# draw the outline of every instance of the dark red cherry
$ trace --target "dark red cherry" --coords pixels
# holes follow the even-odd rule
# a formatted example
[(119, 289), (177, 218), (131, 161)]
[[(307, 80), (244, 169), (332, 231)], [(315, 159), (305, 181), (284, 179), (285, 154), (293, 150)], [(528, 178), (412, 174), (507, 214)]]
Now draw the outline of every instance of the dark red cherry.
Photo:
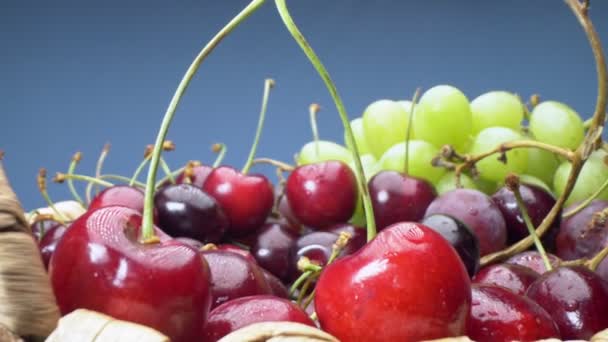
[(158, 190), (154, 197), (154, 203), (158, 219), (158, 224), (163, 231), (174, 237), (187, 237), (195, 239), (205, 243), (214, 243), (220, 241), (226, 230), (228, 223), (227, 219), (222, 209), (215, 200), (215, 199), (199, 188), (189, 184), (177, 184), (173, 185), (169, 185)]
[(260, 268), (265, 277), (266, 281), (270, 287), (273, 295), (278, 297), (285, 298), (289, 299), (289, 291), (286, 286), (282, 282), (282, 281), (270, 272), (264, 269), (265, 268)]
[(362, 247), (367, 243), (367, 233), (366, 229), (359, 227), (353, 225), (349, 223), (342, 223), (331, 226), (327, 231), (338, 235), (342, 232), (347, 232), (350, 236), (348, 244), (346, 247), (346, 254), (351, 254), (358, 250)]
[(204, 246), (204, 244), (200, 241), (195, 239), (184, 237), (178, 237), (174, 239), (190, 246), (195, 249), (198, 250)]
[[(524, 251), (526, 252), (519, 253), (511, 257), (505, 261), (506, 263), (515, 264), (527, 267), (531, 269), (540, 274), (544, 274), (547, 270), (543, 260), (539, 252), (535, 251)], [(547, 253), (547, 256), (553, 268), (560, 266), (561, 261), (558, 257), (551, 253)]]
[(211, 303), (209, 269), (197, 250), (171, 238), (159, 229), (154, 229), (161, 242), (145, 244), (139, 242), (142, 219), (140, 212), (124, 207), (106, 207), (95, 210), (90, 210), (73, 222), (57, 245), (49, 266), (50, 279), (62, 316), (78, 309), (88, 309), (106, 314), (114, 318), (134, 322), (151, 327), (166, 335), (173, 341), (180, 342), (193, 341), (200, 337), (200, 329), (205, 324)]
[(279, 278), (286, 280), (288, 275), (290, 263), (289, 258), (289, 252), (298, 237), (288, 228), (284, 225), (278, 222), (271, 222), (265, 224), (258, 233), (252, 246), (251, 252), (257, 261), (259, 265), (266, 269)]
[(558, 326), (563, 340), (581, 339), (586, 341), (594, 334), (608, 327), (608, 283), (602, 279), (595, 273), (584, 267), (578, 266), (574, 267), (559, 267), (544, 274), (531, 285), (525, 295), (535, 301), (551, 315)]
[[(591, 258), (604, 247), (608, 245), (608, 215), (600, 212), (608, 207), (608, 201), (600, 200), (594, 200), (582, 210), (572, 216), (564, 219), (561, 223), (559, 232), (556, 239), (556, 255), (565, 260), (571, 260), (585, 257)], [(579, 204), (574, 204), (563, 210), (566, 214)]]
[(424, 217), (426, 209), (429, 205), (437, 196), (434, 187), (425, 180), (406, 175), (397, 171), (383, 170), (374, 175), (369, 181), (368, 185), (377, 227), (380, 230), (392, 224), (399, 222), (418, 222)]
[(297, 220), (303, 224), (318, 229), (324, 229), (334, 224), (348, 221), (354, 213), (358, 193), (355, 175), (348, 165), (339, 161), (324, 161), (300, 166), (291, 172), (286, 182), (286, 195), (293, 213)]
[(261, 227), (271, 213), (274, 201), (274, 193), (273, 186), (265, 176), (256, 174), (244, 174), (231, 167), (223, 166), (215, 169), (208, 175), (207, 179), (203, 185), (203, 190), (215, 198), (225, 212), (229, 222), (227, 233), (232, 237), (243, 236), (252, 233), (256, 230)]
[(176, 184), (190, 183), (192, 185), (202, 189), (203, 185), (206, 180), (208, 176), (213, 170), (212, 166), (203, 165), (193, 166), (189, 182), (185, 182), (185, 176), (184, 172), (180, 172), (175, 179)]
[[(515, 243), (523, 238), (527, 237), (529, 233), (518, 206), (513, 192), (503, 185), (491, 198), (495, 202), (502, 213), (506, 223), (508, 239), (509, 244)], [(537, 186), (528, 184), (520, 184), (519, 189), (521, 196), (534, 227), (538, 227), (554, 205), (556, 201), (554, 197), (547, 191)], [(545, 239), (544, 246), (552, 251), (552, 241)], [(554, 221), (554, 231), (559, 225), (559, 219)]]
[(133, 209), (143, 214), (144, 202), (144, 192), (140, 189), (132, 186), (124, 185), (113, 185), (115, 186), (108, 187), (99, 192), (91, 201), (88, 207), (88, 210), (92, 210), (109, 206), (122, 206)]
[(520, 295), (524, 295), (527, 289), (535, 280), (539, 278), (540, 274), (527, 267), (513, 264), (502, 263), (487, 266), (483, 268), (474, 276), (472, 280), (474, 283), (500, 286), (508, 289)]
[(272, 296), (257, 295), (235, 299), (216, 308), (210, 313), (208, 321), (203, 330), (203, 342), (214, 342), (219, 340), (224, 336), (243, 327), (254, 323), (265, 322), (295, 322), (315, 327), (314, 322), (310, 319), (306, 313), (295, 304), (288, 300)]
[(477, 271), (479, 267), (480, 258), (479, 247), (479, 242), (477, 237), (468, 226), (461, 221), (449, 215), (437, 214), (433, 214), (423, 219), (421, 223), (431, 228), (441, 234), (456, 250), (461, 258), (467, 269), (468, 274), (472, 277)]
[(502, 287), (485, 284), (473, 284), (472, 289), (472, 301), (471, 312), (467, 324), (466, 335), (474, 341), (483, 342), (490, 342), (533, 341), (551, 338), (560, 338), (560, 333), (556, 324), (548, 313), (540, 306), (530, 299)]
[(48, 270), (49, 263), (58, 243), (63, 236), (67, 229), (64, 225), (59, 224), (50, 228), (44, 235), (39, 242), (39, 247), (43, 261), (44, 265)]
[(56, 227), (54, 226), (62, 225), (61, 223), (51, 219), (45, 219), (34, 222), (30, 227), (33, 236), (35, 237), (36, 241), (40, 241), (40, 240), (50, 229)]
[(214, 250), (201, 251), (202, 256), (209, 266), (211, 277), (212, 309), (220, 305), (233, 299), (252, 295), (265, 294), (272, 294), (272, 290), (266, 281), (264, 275), (257, 265), (238, 254), (230, 251)]
[(435, 214), (444, 214), (449, 215), (458, 219), (467, 225), (478, 237), (481, 256), (501, 250), (506, 246), (507, 237), (506, 234), (506, 225), (502, 213), (498, 207), (489, 196), (477, 190), (460, 188), (445, 193), (435, 199), (429, 206), (426, 212), (425, 217)]

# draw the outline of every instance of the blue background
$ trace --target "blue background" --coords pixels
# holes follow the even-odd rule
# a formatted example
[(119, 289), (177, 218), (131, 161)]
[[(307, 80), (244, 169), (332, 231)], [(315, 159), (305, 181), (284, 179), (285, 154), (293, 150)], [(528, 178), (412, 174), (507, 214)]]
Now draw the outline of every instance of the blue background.
[[(111, 142), (112, 149), (105, 165), (105, 172), (130, 175), (140, 161), (144, 146), (153, 142), (165, 109), (182, 75), (202, 46), (234, 15), (249, 2), (244, 0), (188, 1), (132, 0), (82, 1), (23, 1), (1, 0), (0, 7), (0, 148), (7, 152), (4, 163), (12, 184), (27, 210), (45, 204), (37, 190), (35, 178), (38, 168), (47, 167), (50, 175), (66, 169), (73, 153), (81, 150), (85, 156), (78, 171), (93, 175), (95, 162), (104, 143)], [(370, 102), (381, 98), (410, 99), (416, 87), (426, 88), (445, 83), (459, 87), (471, 99), (490, 89), (512, 90), (526, 98), (533, 93), (570, 104), (585, 118), (593, 112), (596, 95), (596, 78), (593, 58), (581, 27), (562, 0), (467, 1), (437, 0), (416, 1), (390, 0), (371, 1), (355, 0), (291, 0), (288, 4), (295, 19), (331, 73), (341, 93), (351, 118), (358, 116)], [(339, 118), (324, 86), (300, 50), (284, 28), (271, 0), (226, 39), (202, 66), (182, 102), (168, 136), (178, 147), (166, 157), (174, 168), (193, 158), (209, 163), (215, 158), (209, 147), (220, 140), (228, 145), (227, 163), (240, 168), (245, 161), (257, 121), (264, 78), (276, 79), (258, 155), (288, 161), (311, 136), (308, 121), (308, 105), (316, 101), (324, 107), (319, 117), (321, 138), (343, 141)], [(608, 1), (592, 1), (592, 17), (603, 40), (608, 42)], [(51, 196), (57, 200), (69, 197), (65, 185), (50, 185)], [(258, 171), (272, 175), (271, 168), (257, 167)]]

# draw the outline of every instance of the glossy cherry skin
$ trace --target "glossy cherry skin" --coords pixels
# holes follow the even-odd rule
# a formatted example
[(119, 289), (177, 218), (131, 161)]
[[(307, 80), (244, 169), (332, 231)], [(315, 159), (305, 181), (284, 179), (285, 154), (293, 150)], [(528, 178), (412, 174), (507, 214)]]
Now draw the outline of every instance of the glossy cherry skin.
[(533, 341), (551, 338), (560, 338), (560, 333), (556, 324), (548, 313), (541, 307), (530, 299), (499, 286), (484, 284), (473, 284), (472, 289), (472, 304), (470, 317), (467, 321), (467, 330), (466, 335), (473, 340), (479, 342), (490, 342)]
[[(580, 211), (572, 216), (564, 219), (561, 223), (559, 232), (556, 239), (556, 255), (565, 260), (571, 260), (585, 257), (591, 258), (604, 247), (608, 245), (608, 220), (601, 218), (599, 213), (608, 207), (608, 201), (600, 200), (594, 200), (590, 204)], [(567, 213), (578, 205), (574, 204), (563, 211)]]
[(294, 322), (316, 327), (314, 323), (304, 311), (291, 301), (273, 296), (265, 295), (258, 295), (239, 298), (223, 304), (211, 311), (208, 322), (203, 331), (203, 342), (216, 342), (226, 335), (241, 328), (254, 323), (265, 322)]
[(506, 288), (520, 295), (524, 295), (529, 286), (537, 279), (540, 277), (540, 274), (527, 267), (513, 264), (502, 263), (487, 266), (481, 269), (472, 279), (473, 283), (478, 284), (483, 284), (499, 286)]
[(252, 233), (260, 227), (261, 227), (271, 213), (274, 202), (274, 193), (273, 186), (265, 176), (254, 174), (244, 174), (231, 167), (223, 166), (215, 169), (209, 174), (203, 186), (204, 191), (214, 197), (223, 209), (229, 221), (227, 232), (230, 236), (243, 236)]
[(286, 286), (282, 282), (282, 281), (270, 272), (263, 268), (260, 268), (264, 275), (265, 279), (272, 291), (272, 295), (282, 298), (286, 298), (289, 299), (289, 291)]
[(424, 180), (406, 175), (396, 171), (383, 170), (379, 172), (369, 180), (368, 185), (377, 227), (380, 230), (394, 223), (407, 221), (414, 222), (420, 221), (424, 216), (428, 205), (435, 199), (437, 195), (433, 186)]
[(453, 247), (439, 234), (430, 228), (418, 223), (400, 223), (385, 228), (371, 241), (357, 252), (333, 262), (324, 268), (317, 283), (315, 295), (315, 309), (322, 329), (343, 342), (358, 341), (417, 341), (464, 335), (465, 325), (471, 302), (470, 280), (465, 267)]
[(60, 224), (54, 226), (48, 230), (40, 240), (39, 243), (39, 247), (43, 261), (44, 265), (48, 270), (49, 263), (58, 243), (64, 234), (67, 230), (66, 226)]
[(186, 237), (198, 240), (204, 243), (215, 243), (220, 241), (223, 236), (228, 225), (228, 221), (222, 209), (215, 200), (215, 199), (196, 186), (189, 184), (176, 184), (174, 185), (169, 185), (158, 190), (154, 196), (154, 205), (156, 209), (159, 227), (165, 232), (171, 236), (176, 237)]
[(479, 267), (480, 258), (479, 247), (479, 242), (477, 237), (468, 226), (459, 220), (449, 215), (435, 214), (424, 218), (421, 223), (433, 229), (442, 235), (456, 250), (461, 258), (467, 269), (469, 276), (473, 276), (477, 271)]
[[(509, 244), (515, 243), (523, 238), (527, 237), (529, 233), (518, 206), (513, 192), (503, 185), (491, 198), (496, 203), (502, 213), (506, 223), (508, 239)], [(538, 227), (554, 205), (556, 201), (552, 195), (538, 186), (526, 184), (520, 184), (519, 189), (521, 196), (534, 227)], [(548, 243), (544, 243), (545, 247), (552, 250), (552, 241), (547, 241)], [(554, 223), (554, 228), (549, 228), (556, 231), (559, 224), (559, 218)]]
[(218, 250), (207, 250), (200, 253), (209, 266), (211, 277), (211, 281), (212, 309), (220, 305), (233, 299), (252, 295), (265, 294), (272, 294), (272, 290), (266, 281), (262, 272), (257, 265), (251, 262), (244, 257), (234, 252)]
[(259, 230), (252, 246), (251, 252), (257, 261), (259, 265), (269, 271), (280, 279), (287, 279), (289, 272), (289, 252), (298, 237), (288, 228), (284, 225), (278, 222), (271, 222), (266, 224)]
[(425, 217), (435, 214), (445, 214), (456, 218), (464, 223), (477, 235), (479, 241), (480, 257), (501, 250), (506, 246), (507, 237), (506, 226), (503, 215), (498, 207), (489, 196), (477, 190), (460, 188), (445, 193), (435, 199), (429, 206), (425, 214)]
[(345, 163), (338, 161), (326, 161), (303, 165), (298, 167), (290, 173), (285, 187), (287, 199), (293, 214), (299, 222), (315, 229), (323, 229), (338, 223), (347, 222), (353, 215), (358, 194), (356, 178), (350, 167)]
[[(506, 263), (515, 264), (527, 267), (531, 269), (540, 274), (544, 274), (547, 270), (543, 260), (539, 252), (535, 251), (524, 251), (526, 252), (519, 253), (511, 257), (504, 262)], [(562, 261), (558, 257), (550, 253), (546, 253), (549, 261), (553, 268), (558, 267)]]
[(155, 231), (161, 242), (144, 245), (138, 242), (142, 217), (137, 211), (123, 207), (106, 207), (87, 212), (73, 223), (58, 244), (51, 260), (49, 271), (53, 288), (62, 316), (80, 308), (98, 311), (118, 319), (130, 321), (149, 326), (170, 337), (172, 341), (193, 341), (200, 335), (200, 327), (205, 324), (211, 303), (210, 276), (209, 268), (196, 250), (171, 238), (160, 230)]
[(189, 182), (185, 182), (185, 176), (183, 171), (175, 178), (175, 183), (178, 184), (188, 183), (192, 185), (202, 189), (203, 185), (206, 180), (208, 176), (213, 170), (212, 166), (203, 165), (199, 165), (192, 168), (192, 174)]
[(535, 301), (549, 313), (557, 324), (563, 340), (576, 339), (588, 340), (594, 334), (608, 327), (608, 283), (602, 279), (595, 273), (583, 267), (559, 267), (544, 274), (528, 288), (526, 296)]
[(115, 186), (108, 187), (99, 192), (91, 201), (88, 207), (88, 210), (92, 210), (109, 206), (122, 206), (130, 208), (142, 213), (143, 213), (144, 203), (144, 192), (138, 188), (126, 185), (113, 185)]
[(250, 251), (240, 247), (236, 245), (230, 244), (224, 243), (226, 244), (220, 244), (215, 247), (217, 250), (226, 251), (238, 254), (244, 257), (250, 262), (254, 264), (258, 264), (257, 261)]

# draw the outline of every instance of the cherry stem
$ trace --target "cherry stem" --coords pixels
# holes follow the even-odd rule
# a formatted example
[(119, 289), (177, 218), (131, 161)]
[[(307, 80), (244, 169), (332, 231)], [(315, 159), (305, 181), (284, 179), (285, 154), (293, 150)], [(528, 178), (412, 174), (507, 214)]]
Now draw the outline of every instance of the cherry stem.
[(269, 164), (274, 166), (281, 170), (286, 171), (292, 171), (296, 168), (294, 166), (280, 161), (269, 158), (255, 158), (252, 163), (255, 164), (261, 164), (259, 163)]
[(296, 279), (290, 288), (289, 292), (290, 298), (305, 280), (306, 281), (314, 271), (310, 270), (304, 272)]
[(608, 188), (608, 179), (606, 179), (599, 189), (574, 208), (566, 213), (564, 213), (562, 217), (565, 218), (571, 217), (582, 210), (594, 200), (607, 188)]
[(172, 172), (170, 168), (166, 162), (161, 156), (160, 158), (160, 165), (169, 181), (173, 184), (176, 182), (175, 177)]
[(505, 184), (508, 189), (512, 191), (516, 200), (517, 205), (521, 213), (530, 236), (532, 236), (535, 245), (546, 267), (547, 271), (551, 271), (552, 267), (547, 255), (546, 251), (535, 230), (533, 223), (532, 223), (526, 206), (521, 195), (520, 188), (519, 190), (520, 182), (519, 177), (512, 173), (506, 177)]
[(320, 110), (320, 106), (318, 104), (314, 103), (309, 106), (309, 108), (310, 124), (312, 132), (314, 144), (315, 144), (315, 155), (318, 159), (320, 154), (319, 139), (319, 135), (318, 131), (317, 118), (316, 120), (317, 115)]
[[(109, 153), (110, 145), (109, 143), (106, 143), (102, 149), (96, 165), (96, 169), (95, 174), (96, 178), (100, 177), (103, 165), (108, 154)], [(96, 187), (96, 191), (98, 194), (99, 190), (99, 187)]]
[(359, 191), (362, 195), (366, 219), (367, 241), (372, 240), (376, 235), (377, 231), (370, 197), (363, 168), (358, 149), (346, 110), (334, 83), (329, 74), (320, 60), (297, 27), (288, 11), (285, 0), (275, 0), (276, 7), (287, 29), (303, 51), (324, 82), (335, 104), (344, 128), (347, 140), (350, 145), (350, 149), (353, 156), (358, 183)]
[(608, 246), (606, 246), (592, 258), (585, 263), (586, 266), (592, 271), (596, 271), (599, 265), (608, 255)]
[(178, 86), (170, 102), (161, 124), (153, 150), (147, 178), (145, 194), (143, 219), (141, 232), (141, 240), (143, 243), (156, 241), (153, 223), (153, 213), (154, 209), (153, 200), (155, 188), (156, 174), (160, 159), (163, 141), (165, 140), (168, 130), (180, 100), (184, 94), (196, 72), (201, 64), (220, 42), (244, 20), (248, 17), (264, 3), (264, 0), (253, 0), (218, 32), (205, 46), (196, 57), (188, 68)]
[(99, 179), (103, 180), (104, 179), (110, 179), (115, 180), (129, 184), (131, 186), (136, 186), (141, 188), (145, 188), (145, 184), (141, 182), (137, 181), (133, 182), (133, 185), (130, 184), (131, 180), (132, 179), (124, 176), (113, 174), (104, 174), (99, 177)]
[[(571, 163), (571, 168), (566, 185), (563, 192), (557, 199), (555, 204), (536, 230), (537, 236), (542, 236), (550, 227), (562, 208), (573, 188), (580, 172), (586, 160), (593, 150), (598, 134), (602, 130), (606, 117), (606, 107), (608, 95), (608, 80), (606, 63), (601, 43), (598, 35), (593, 26), (592, 22), (588, 16), (587, 8), (582, 5), (578, 0), (565, 0), (583, 28), (590, 43), (596, 63), (596, 68), (598, 80), (598, 92), (595, 110), (590, 127), (586, 134), (585, 138), (572, 155)], [(529, 236), (501, 251), (484, 256), (480, 262), (481, 266), (500, 261), (517, 253), (524, 251), (532, 245), (532, 237)]]
[[(72, 158), (71, 162), (68, 169), (68, 174), (73, 174), (77, 165), (80, 161), (82, 157), (82, 153), (80, 152), (76, 152)], [(70, 177), (67, 182), (68, 187), (71, 193), (75, 199), (79, 204), (84, 206), (84, 203), (82, 199), (76, 190), (72, 180)]]
[(216, 159), (212, 165), (212, 168), (217, 168), (222, 162), (226, 154), (227, 150), (227, 146), (223, 143), (216, 143), (212, 145), (212, 151), (218, 154), (216, 158)]
[(47, 171), (45, 168), (41, 168), (38, 173), (37, 180), (38, 187), (41, 194), (48, 206), (54, 212), (56, 216), (56, 220), (60, 223), (65, 225), (68, 220), (55, 206), (48, 193), (47, 188), (47, 184), (46, 179), (47, 175)]
[(410, 112), (408, 120), (406, 134), (405, 143), (405, 147), (404, 174), (407, 175), (409, 174), (409, 142), (411, 135), (411, 126), (413, 122), (414, 112), (415, 106), (419, 96), (421, 89), (417, 88), (413, 96), (410, 108)]
[(57, 183), (62, 183), (67, 180), (71, 179), (76, 180), (92, 183), (99, 186), (110, 187), (115, 184), (105, 181), (100, 178), (97, 178), (85, 175), (75, 174), (66, 174), (58, 172), (52, 180)]
[(244, 175), (248, 173), (254, 159), (264, 124), (270, 90), (274, 87), (275, 83), (273, 79), (266, 79), (264, 83), (264, 87), (262, 103), (261, 109), (258, 120), (258, 123), (253, 143), (249, 153), (249, 155), (245, 165), (241, 171)]
[(128, 182), (129, 186), (133, 186), (137, 180), (140, 174), (149, 161), (150, 159), (149, 155), (148, 157), (147, 155), (138, 166), (134, 173)]

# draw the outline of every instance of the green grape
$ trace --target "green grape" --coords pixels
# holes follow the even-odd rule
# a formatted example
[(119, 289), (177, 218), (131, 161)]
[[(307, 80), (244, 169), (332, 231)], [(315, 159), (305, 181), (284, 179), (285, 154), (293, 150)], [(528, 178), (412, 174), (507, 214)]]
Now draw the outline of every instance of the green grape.
[(400, 142), (405, 141), (409, 117), (409, 111), (401, 104), (395, 101), (383, 99), (371, 103), (365, 110), (362, 117), (366, 140), (370, 149), (376, 158), (380, 158), (386, 150), (395, 144)]
[[(455, 189), (457, 188), (456, 183), (456, 177), (454, 171), (447, 172), (440, 178), (435, 187), (438, 194), (439, 195)], [(460, 178), (462, 188), (477, 189), (476, 185), (473, 181), (468, 175), (461, 173)]]
[(524, 106), (518, 97), (511, 93), (504, 91), (490, 91), (479, 96), (472, 101), (470, 105), (472, 114), (472, 133), (477, 134), (482, 130), (489, 127), (503, 127), (510, 128), (514, 130), (519, 130), (522, 121), (524, 116)]
[[(574, 187), (565, 204), (569, 205), (587, 198), (598, 190), (608, 177), (608, 167), (604, 162), (604, 158), (608, 155), (604, 151), (595, 151), (585, 163), (577, 179)], [(557, 169), (554, 178), (554, 187), (555, 193), (560, 197), (566, 185), (571, 168), (570, 162), (563, 162)], [(608, 200), (608, 190), (604, 190), (598, 197), (600, 199)]]
[[(366, 184), (377, 172), (381, 171), (380, 166), (377, 161), (375, 157), (371, 154), (365, 154), (360, 156), (366, 180)], [(366, 218), (361, 194), (357, 198), (357, 202), (354, 214), (350, 220), (351, 223), (357, 226), (366, 226)], [(354, 161), (348, 164), (354, 172), (355, 166)]]
[(498, 182), (493, 181), (484, 179), (480, 177), (477, 177), (477, 179), (473, 179), (473, 181), (478, 190), (488, 195), (492, 195), (493, 194), (499, 189), (500, 185)]
[[(363, 124), (363, 118), (358, 118), (351, 120), (350, 124), (353, 132), (354, 138), (358, 148), (359, 155), (371, 153), (371, 149), (370, 149), (365, 136), (365, 132)], [(344, 136), (345, 145), (351, 150), (351, 146), (346, 136), (346, 132)]]
[(584, 137), (584, 131), (583, 122), (579, 115), (570, 107), (562, 103), (554, 101), (546, 101), (537, 105), (533, 110), (531, 114), (529, 126), (531, 132), (537, 141), (557, 146), (572, 149), (576, 149), (582, 141)]
[(467, 98), (461, 91), (454, 87), (447, 85), (440, 85), (427, 90), (421, 97), (414, 114), (412, 127), (414, 135), (417, 139), (427, 141), (436, 146), (440, 147), (446, 144), (450, 144), (457, 150), (462, 150), (472, 132), (472, 117), (469, 102)]
[[(418, 140), (409, 140), (408, 174), (415, 177), (424, 179), (428, 181), (432, 184), (436, 183), (446, 171), (445, 168), (435, 167), (431, 164), (432, 159), (439, 153), (439, 149), (426, 141)], [(392, 170), (404, 172), (405, 162), (405, 142), (396, 144), (386, 151), (379, 161), (380, 167), (384, 170)]]
[[(498, 160), (499, 155), (495, 154), (485, 158), (476, 163), (476, 166), (481, 178), (495, 182), (503, 181), (506, 175), (511, 172), (518, 174), (522, 173), (526, 170), (528, 158), (527, 149), (519, 148), (506, 152), (507, 163), (506, 164)], [(483, 130), (476, 136), (470, 151), (471, 154), (480, 154), (493, 149), (500, 144), (506, 142), (519, 140), (523, 139), (522, 135), (512, 129), (501, 127), (491, 127)]]
[(523, 184), (528, 184), (537, 186), (543, 189), (549, 193), (551, 194), (553, 193), (549, 186), (542, 180), (534, 176), (527, 174), (521, 174), (523, 175), (519, 175), (520, 183)]
[(548, 151), (536, 148), (528, 148), (528, 162), (526, 172), (526, 174), (536, 177), (546, 184), (553, 184), (553, 177), (558, 166), (559, 166), (560, 162), (557, 156)]
[(318, 142), (318, 155), (317, 150), (316, 142), (309, 142), (304, 145), (297, 156), (296, 161), (298, 165), (303, 165), (318, 162), (320, 161), (335, 160), (341, 161), (348, 164), (352, 161), (352, 153), (347, 148), (332, 141), (320, 140)]

